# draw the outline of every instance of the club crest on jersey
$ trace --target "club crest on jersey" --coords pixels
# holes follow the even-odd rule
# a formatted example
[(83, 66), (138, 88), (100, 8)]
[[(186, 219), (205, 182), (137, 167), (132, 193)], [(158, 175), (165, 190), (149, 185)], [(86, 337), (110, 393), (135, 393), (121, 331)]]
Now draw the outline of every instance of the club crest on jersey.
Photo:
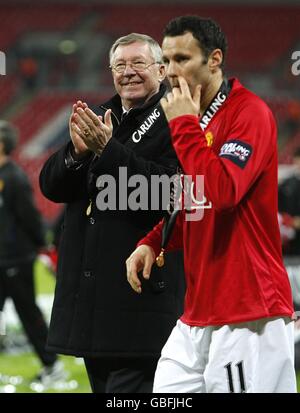
[(211, 133), (210, 131), (206, 133), (205, 136), (207, 143), (207, 144), (209, 147), (212, 146), (214, 139), (214, 135), (213, 137), (212, 131)]
[(219, 156), (230, 160), (243, 169), (246, 165), (251, 156), (252, 152), (252, 147), (248, 144), (244, 142), (237, 140), (232, 140), (227, 142), (222, 146), (220, 151)]
[(136, 131), (132, 134), (132, 138), (133, 142), (137, 143), (141, 140), (143, 136), (152, 126), (160, 116), (161, 115), (160, 111), (156, 108), (154, 110), (147, 118), (142, 124), (137, 131)]

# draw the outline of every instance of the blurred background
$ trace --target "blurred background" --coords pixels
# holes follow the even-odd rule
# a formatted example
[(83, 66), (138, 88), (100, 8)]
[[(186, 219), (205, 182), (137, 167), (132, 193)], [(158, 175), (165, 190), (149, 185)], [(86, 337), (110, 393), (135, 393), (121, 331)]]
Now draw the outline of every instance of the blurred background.
[[(15, 160), (27, 171), (33, 186), (36, 202), (49, 229), (49, 246), (54, 242), (53, 226), (63, 206), (51, 203), (41, 196), (38, 185), (39, 172), (44, 161), (50, 154), (69, 139), (68, 122), (72, 104), (79, 98), (93, 105), (102, 102), (114, 93), (108, 59), (108, 51), (115, 39), (131, 32), (146, 33), (161, 42), (163, 28), (171, 18), (184, 14), (195, 14), (216, 19), (227, 35), (229, 45), (226, 69), (228, 76), (236, 76), (248, 87), (264, 99), (272, 108), (278, 124), (280, 223), (285, 261), (291, 279), (296, 309), (300, 309), (300, 160), (298, 165), (294, 154), (300, 146), (300, 72), (300, 65), (295, 58), (297, 50), (300, 62), (300, 0), (220, 1), (165, 1), (144, 1), (40, 0), (0, 0), (0, 51), (5, 53), (6, 67), (5, 75), (0, 74), (0, 118), (11, 121), (20, 131), (20, 143), (14, 155)], [(6, 322), (6, 334), (0, 335), (0, 392), (91, 392), (88, 383), (81, 360), (69, 357), (62, 358), (69, 377), (47, 389), (34, 387), (29, 382), (39, 368), (38, 364), (25, 337), (11, 302), (7, 300), (4, 311)], [(55, 250), (54, 257), (50, 254), (41, 254), (36, 263), (36, 287), (37, 299), (49, 320), (55, 281)], [(296, 176), (299, 182), (297, 193), (291, 201), (286, 186), (287, 180)], [(299, 329), (296, 336), (297, 363), (299, 368), (299, 350), (300, 334)]]

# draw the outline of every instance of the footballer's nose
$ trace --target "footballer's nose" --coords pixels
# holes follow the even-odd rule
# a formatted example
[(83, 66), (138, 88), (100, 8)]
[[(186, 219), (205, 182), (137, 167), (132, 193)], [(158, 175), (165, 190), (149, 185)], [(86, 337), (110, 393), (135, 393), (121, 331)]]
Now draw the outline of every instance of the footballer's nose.
[(180, 75), (179, 71), (178, 70), (178, 65), (174, 62), (170, 61), (166, 67), (166, 75), (171, 78), (172, 77), (176, 77)]
[(174, 87), (178, 87), (179, 82), (178, 81), (178, 76), (175, 74), (167, 74), (167, 78), (171, 87), (173, 88)]

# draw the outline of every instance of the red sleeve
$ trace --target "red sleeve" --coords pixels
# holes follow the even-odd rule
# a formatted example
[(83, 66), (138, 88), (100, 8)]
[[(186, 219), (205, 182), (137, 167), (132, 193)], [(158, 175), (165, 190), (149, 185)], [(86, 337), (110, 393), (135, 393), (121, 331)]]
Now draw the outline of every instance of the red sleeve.
[[(172, 233), (171, 237), (167, 245), (166, 252), (178, 250), (183, 248), (183, 217), (184, 213), (181, 211), (178, 215)], [(152, 247), (154, 251), (156, 256), (158, 256), (161, 250), (163, 220), (161, 220), (158, 225), (155, 226), (152, 231), (149, 232), (143, 239), (138, 242), (137, 246), (144, 244), (148, 245)]]
[[(257, 98), (240, 104), (237, 110), (232, 112), (232, 121), (224, 136), (219, 138), (223, 144), (218, 155), (207, 144), (204, 133), (200, 127), (198, 118), (192, 115), (181, 116), (174, 119), (169, 123), (175, 150), (185, 174), (191, 175), (194, 181), (196, 175), (204, 175), (204, 182), (205, 194), (217, 210), (231, 208), (237, 205), (262, 172), (276, 150), (276, 125), (269, 108)], [(213, 140), (218, 141), (217, 135)]]

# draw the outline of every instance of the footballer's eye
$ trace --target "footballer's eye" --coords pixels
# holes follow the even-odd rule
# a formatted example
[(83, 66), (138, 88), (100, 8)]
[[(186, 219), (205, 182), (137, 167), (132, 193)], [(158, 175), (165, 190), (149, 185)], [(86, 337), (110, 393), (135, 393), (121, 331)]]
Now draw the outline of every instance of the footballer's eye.
[(190, 59), (186, 56), (178, 56), (176, 60), (178, 63), (184, 62)]

